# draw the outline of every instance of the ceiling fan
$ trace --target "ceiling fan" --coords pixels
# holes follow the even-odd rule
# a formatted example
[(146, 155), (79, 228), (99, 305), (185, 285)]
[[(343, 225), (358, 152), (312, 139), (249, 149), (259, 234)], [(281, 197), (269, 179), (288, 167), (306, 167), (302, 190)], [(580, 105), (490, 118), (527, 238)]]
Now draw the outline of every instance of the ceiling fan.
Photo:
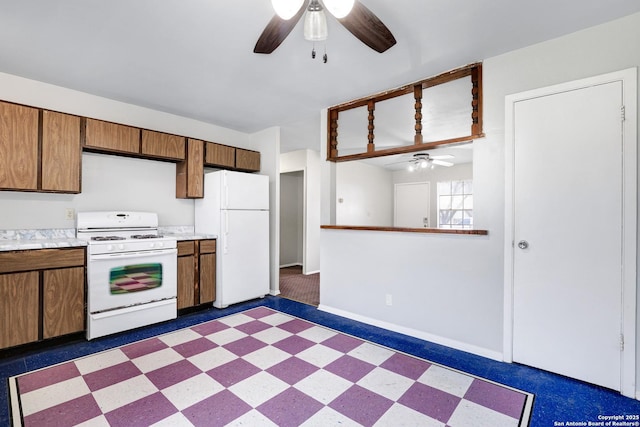
[(357, 0), (323, 0), (322, 3), (318, 0), (271, 0), (277, 13), (269, 22), (260, 36), (254, 48), (254, 53), (270, 54), (279, 46), (294, 28), (303, 15), (305, 15), (305, 39), (313, 41), (321, 41), (326, 39), (326, 19), (324, 12), (324, 7), (349, 31), (357, 38), (372, 49), (382, 53), (397, 43), (391, 32), (380, 20), (377, 16)]
[(412, 155), (409, 159), (398, 162), (392, 163), (390, 165), (403, 163), (407, 163), (407, 168), (410, 172), (418, 170), (433, 169), (435, 165), (447, 167), (453, 166), (454, 164), (450, 162), (444, 161), (444, 159), (451, 159), (455, 157), (449, 154), (434, 156), (430, 156), (429, 153), (417, 153)]

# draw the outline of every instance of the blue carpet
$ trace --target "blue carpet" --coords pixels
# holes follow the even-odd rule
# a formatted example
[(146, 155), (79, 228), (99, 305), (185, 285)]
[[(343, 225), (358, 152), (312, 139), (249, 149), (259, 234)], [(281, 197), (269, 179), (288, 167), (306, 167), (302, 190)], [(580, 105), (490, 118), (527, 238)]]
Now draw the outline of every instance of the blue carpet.
[(211, 309), (183, 316), (176, 320), (94, 340), (90, 342), (82, 341), (30, 352), (0, 360), (0, 376), (3, 380), (0, 389), (0, 426), (9, 426), (8, 377), (126, 344), (262, 305), (401, 351), (475, 375), (535, 394), (533, 410), (530, 426), (535, 427), (576, 424), (598, 422), (600, 416), (636, 416), (640, 414), (640, 402), (622, 396), (616, 392), (576, 380), (517, 364), (502, 363), (425, 341), (319, 311), (316, 307), (277, 297), (267, 297), (263, 299), (235, 305), (223, 310)]

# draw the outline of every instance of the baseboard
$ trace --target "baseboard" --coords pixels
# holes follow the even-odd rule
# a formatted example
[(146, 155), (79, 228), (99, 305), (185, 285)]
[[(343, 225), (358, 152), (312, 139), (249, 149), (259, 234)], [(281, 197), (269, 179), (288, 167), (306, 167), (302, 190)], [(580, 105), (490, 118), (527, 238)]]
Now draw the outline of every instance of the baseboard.
[(317, 271), (312, 271), (304, 273), (305, 275), (309, 275), (313, 274), (320, 273), (320, 270), (315, 270)]
[(503, 356), (501, 352), (491, 350), (481, 347), (447, 338), (410, 328), (352, 313), (344, 310), (338, 309), (320, 304), (317, 309), (343, 317), (396, 332), (455, 349), (498, 361), (503, 361)]
[(295, 267), (301, 267), (303, 266), (302, 263), (289, 263), (291, 264), (286, 264), (280, 265), (279, 269), (280, 268)]

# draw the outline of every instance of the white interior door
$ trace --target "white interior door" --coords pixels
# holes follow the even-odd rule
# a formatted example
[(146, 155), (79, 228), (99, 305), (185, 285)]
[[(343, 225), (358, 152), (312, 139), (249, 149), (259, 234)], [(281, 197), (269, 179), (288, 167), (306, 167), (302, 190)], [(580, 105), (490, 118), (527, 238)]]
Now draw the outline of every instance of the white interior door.
[(514, 172), (513, 327), (513, 360), (522, 363), (619, 390), (621, 382), (621, 355), (623, 235), (623, 181), (622, 82), (618, 81), (522, 100), (514, 104)]
[(422, 228), (431, 226), (429, 217), (430, 207), (430, 186), (429, 182), (415, 182), (413, 183), (401, 183), (395, 185), (395, 195), (394, 199), (395, 203), (394, 212), (394, 227)]

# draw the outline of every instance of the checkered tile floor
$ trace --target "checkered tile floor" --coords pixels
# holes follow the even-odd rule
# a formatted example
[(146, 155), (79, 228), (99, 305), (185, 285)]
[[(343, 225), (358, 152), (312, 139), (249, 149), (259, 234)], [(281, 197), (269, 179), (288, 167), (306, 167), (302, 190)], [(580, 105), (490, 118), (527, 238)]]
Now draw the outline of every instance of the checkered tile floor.
[(247, 311), (204, 323), (185, 329), (12, 378), (13, 387), (18, 389), (20, 414), (14, 413), (14, 422), (30, 426), (150, 426), (335, 426), (457, 426), (490, 427), (526, 425), (531, 395), (468, 375), (358, 339), (265, 307), (259, 307)]

